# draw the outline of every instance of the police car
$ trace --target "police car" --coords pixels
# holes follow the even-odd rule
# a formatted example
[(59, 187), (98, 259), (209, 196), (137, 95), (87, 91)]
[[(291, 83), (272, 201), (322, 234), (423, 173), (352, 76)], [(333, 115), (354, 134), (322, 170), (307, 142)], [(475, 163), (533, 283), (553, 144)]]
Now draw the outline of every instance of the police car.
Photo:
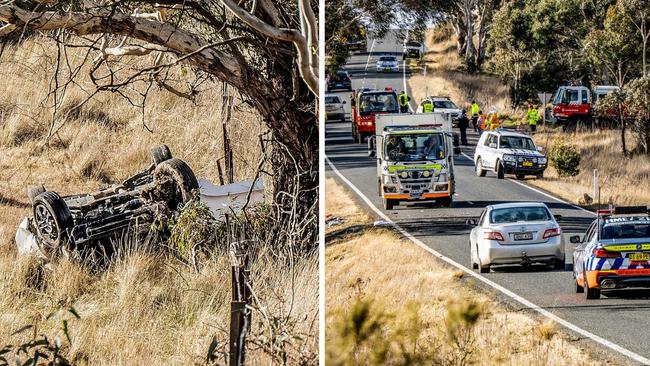
[(584, 236), (570, 236), (570, 242), (578, 244), (573, 253), (573, 273), (575, 281), (575, 288), (577, 293), (584, 293), (587, 299), (599, 299), (602, 290), (629, 288), (650, 288), (650, 212), (647, 207), (618, 207), (612, 210), (599, 210), (597, 218), (591, 225)]
[(474, 158), (476, 173), (479, 177), (484, 177), (488, 170), (492, 171), (496, 174), (498, 179), (503, 179), (506, 174), (514, 174), (518, 179), (522, 179), (527, 175), (533, 175), (539, 178), (543, 177), (543, 173), (547, 167), (547, 158), (535, 144), (530, 136), (524, 133), (506, 129), (500, 128), (483, 132), (479, 140), (475, 150)]

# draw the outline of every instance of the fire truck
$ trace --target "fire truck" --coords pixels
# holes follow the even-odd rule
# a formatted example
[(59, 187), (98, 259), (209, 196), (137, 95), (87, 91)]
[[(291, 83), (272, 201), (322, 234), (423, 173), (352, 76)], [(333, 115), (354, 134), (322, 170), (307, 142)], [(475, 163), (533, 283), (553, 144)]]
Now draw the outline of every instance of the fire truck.
[(359, 89), (352, 92), (351, 98), (352, 138), (359, 144), (363, 143), (365, 138), (375, 134), (375, 115), (382, 114), (399, 113), (399, 106), (396, 92), (389, 87), (384, 90)]
[(616, 86), (597, 86), (592, 90), (584, 86), (560, 86), (556, 92), (552, 101), (552, 115), (556, 122), (561, 125), (570, 130), (575, 129), (578, 124), (585, 124), (591, 126), (594, 120), (600, 117), (608, 117), (595, 115), (593, 108), (598, 99), (619, 88)]

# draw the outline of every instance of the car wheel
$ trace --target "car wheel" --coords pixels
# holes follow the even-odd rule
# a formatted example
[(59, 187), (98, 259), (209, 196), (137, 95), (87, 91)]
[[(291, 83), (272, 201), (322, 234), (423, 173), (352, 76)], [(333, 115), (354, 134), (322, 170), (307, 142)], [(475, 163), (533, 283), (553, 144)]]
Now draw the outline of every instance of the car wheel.
[(446, 208), (451, 207), (451, 206), (453, 202), (453, 198), (451, 196), (449, 197), (445, 197), (438, 200), (438, 201), (441, 206)]
[(583, 293), (584, 291), (584, 287), (579, 285), (578, 282), (577, 277), (575, 280), (575, 292), (578, 293)]
[(182, 204), (186, 203), (192, 199), (199, 187), (196, 177), (190, 167), (183, 161), (179, 159), (173, 158), (163, 162), (157, 166), (154, 172), (154, 180), (157, 184), (158, 188), (158, 194), (161, 200), (165, 201), (168, 205), (170, 209), (175, 210)]
[(172, 158), (172, 155), (170, 150), (168, 146), (164, 144), (163, 145), (157, 146), (151, 149), (152, 158), (154, 163), (156, 166), (163, 162), (168, 160)]
[(67, 204), (57, 193), (51, 191), (42, 193), (35, 197), (33, 206), (34, 220), (39, 238), (39, 246), (44, 255), (49, 259), (53, 257), (62, 244), (67, 240), (68, 235), (68, 231), (73, 225), (73, 221), (71, 213)]
[(392, 199), (388, 199), (384, 198), (383, 201), (383, 205), (384, 209), (388, 210), (392, 210), (395, 204), (396, 204), (396, 200)]
[(490, 267), (489, 265), (485, 266), (480, 265), (480, 273), (489, 273), (490, 271)]
[(471, 265), (472, 269), (478, 269), (479, 267), (479, 265), (475, 257), (474, 251), (472, 249), (472, 244), (470, 240), (470, 251)]
[(37, 186), (29, 186), (27, 189), (27, 195), (32, 206), (34, 205), (34, 201), (37, 196), (45, 192), (46, 191), (43, 185), (39, 185)]
[(476, 163), (475, 172), (476, 170), (476, 175), (480, 177), (484, 177), (486, 175), (486, 171), (487, 170), (483, 169), (481, 159), (479, 156)]
[(600, 297), (600, 289), (596, 288), (589, 288), (589, 284), (585, 275), (586, 273), (587, 272), (583, 271), (584, 283), (584, 291), (586, 299), (599, 299)]
[(565, 259), (555, 259), (553, 263), (553, 268), (556, 270), (564, 270), (565, 268)]
[(504, 179), (504, 175), (505, 176), (503, 164), (502, 165), (501, 161), (497, 161), (496, 165), (497, 169), (496, 168), (497, 179)]
[(523, 180), (525, 179), (525, 175), (523, 174), (517, 174), (516, 176), (517, 180)]
[(543, 179), (544, 172), (543, 171), (538, 173), (537, 172), (536, 177), (539, 179)]
[(345, 115), (342, 115), (341, 120), (340, 118), (340, 122), (346, 122), (346, 118)]

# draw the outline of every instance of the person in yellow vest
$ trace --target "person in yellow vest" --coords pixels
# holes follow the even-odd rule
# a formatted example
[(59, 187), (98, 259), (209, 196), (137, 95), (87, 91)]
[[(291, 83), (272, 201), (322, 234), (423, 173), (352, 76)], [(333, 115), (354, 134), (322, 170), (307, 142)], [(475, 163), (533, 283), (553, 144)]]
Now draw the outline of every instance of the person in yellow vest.
[(500, 127), (500, 122), (497, 114), (495, 110), (491, 111), (489, 116), (488, 119), (490, 127), (490, 130), (494, 130)]
[(400, 113), (408, 113), (409, 109), (409, 104), (408, 104), (411, 99), (407, 94), (406, 91), (402, 91), (398, 96), (398, 102), (400, 106)]
[(470, 113), (471, 111), (471, 119), (473, 128), (475, 132), (478, 132), (478, 124), (477, 126), (478, 115), (480, 111), (480, 107), (479, 106), (475, 100), (473, 100), (471, 104), (471, 108)]
[(434, 108), (433, 103), (429, 100), (425, 100), (424, 104), (423, 105), (423, 113), (430, 113), (434, 112)]
[(536, 125), (539, 119), (539, 117), (537, 109), (532, 103), (529, 103), (528, 108), (527, 116), (527, 120), (531, 130), (531, 132), (535, 132), (536, 130)]

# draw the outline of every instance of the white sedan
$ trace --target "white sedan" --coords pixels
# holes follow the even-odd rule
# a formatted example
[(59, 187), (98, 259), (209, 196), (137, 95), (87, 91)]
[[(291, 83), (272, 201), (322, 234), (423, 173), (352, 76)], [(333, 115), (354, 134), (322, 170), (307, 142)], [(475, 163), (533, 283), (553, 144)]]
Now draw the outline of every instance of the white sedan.
[(376, 64), (376, 69), (377, 73), (386, 72), (399, 72), (399, 62), (395, 56), (381, 56), (378, 60)]
[(478, 220), (470, 219), (467, 224), (475, 225), (470, 234), (470, 250), (472, 269), (480, 269), (480, 273), (489, 273), (491, 265), (514, 264), (528, 265), (534, 263), (553, 264), (555, 269), (565, 269), (565, 257), (564, 242), (561, 229), (556, 220), (559, 216), (553, 216), (548, 208), (544, 203), (534, 202), (523, 202), (521, 203), (509, 203), (487, 206)]

